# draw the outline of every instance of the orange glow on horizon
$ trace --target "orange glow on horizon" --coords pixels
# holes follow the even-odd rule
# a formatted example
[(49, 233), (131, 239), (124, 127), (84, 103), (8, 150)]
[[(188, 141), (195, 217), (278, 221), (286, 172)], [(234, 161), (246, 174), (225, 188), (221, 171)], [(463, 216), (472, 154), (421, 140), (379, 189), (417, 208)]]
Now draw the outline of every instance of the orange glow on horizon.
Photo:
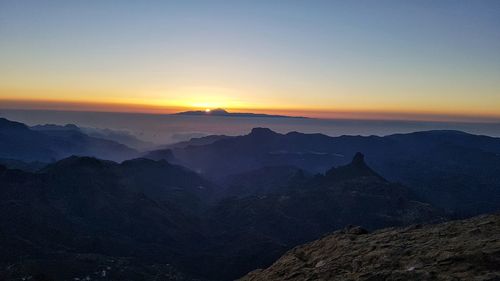
[(429, 121), (454, 121), (477, 122), (500, 122), (500, 114), (486, 113), (481, 114), (452, 112), (415, 110), (400, 111), (389, 109), (380, 110), (355, 108), (350, 109), (332, 108), (305, 108), (283, 107), (267, 108), (261, 107), (239, 106), (227, 107), (216, 104), (213, 106), (206, 106), (206, 104), (194, 105), (174, 105), (160, 102), (155, 104), (147, 103), (130, 103), (113, 101), (105, 102), (95, 102), (72, 100), (12, 99), (0, 99), (0, 109), (50, 110), (67, 111), (85, 111), (108, 112), (138, 113), (153, 114), (170, 114), (183, 111), (194, 110), (202, 110), (208, 112), (213, 109), (218, 108), (222, 108), (232, 112), (247, 112), (296, 116), (301, 116), (313, 118), (332, 119), (404, 120)]

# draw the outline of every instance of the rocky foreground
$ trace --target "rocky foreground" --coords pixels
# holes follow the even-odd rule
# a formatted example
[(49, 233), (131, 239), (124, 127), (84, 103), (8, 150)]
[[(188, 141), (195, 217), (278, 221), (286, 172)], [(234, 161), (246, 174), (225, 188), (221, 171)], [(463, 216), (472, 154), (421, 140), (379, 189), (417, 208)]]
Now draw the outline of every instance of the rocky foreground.
[(404, 228), (390, 228), (368, 233), (360, 227), (353, 227), (338, 231), (319, 240), (294, 248), (288, 252), (267, 269), (254, 271), (243, 277), (240, 281), (305, 280), (500, 280), (500, 214), (476, 217), (471, 219), (424, 226), (416, 225)]

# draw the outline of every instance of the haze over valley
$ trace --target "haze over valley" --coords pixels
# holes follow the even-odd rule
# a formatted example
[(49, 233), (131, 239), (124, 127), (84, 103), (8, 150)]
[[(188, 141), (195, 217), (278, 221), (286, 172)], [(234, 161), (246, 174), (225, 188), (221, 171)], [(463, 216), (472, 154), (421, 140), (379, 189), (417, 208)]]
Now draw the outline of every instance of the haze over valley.
[(458, 130), (475, 134), (480, 134), (494, 136), (500, 136), (500, 122), (417, 121), (407, 120), (380, 120), (358, 119), (284, 118), (247, 117), (226, 118), (221, 116), (190, 116), (184, 116), (165, 114), (149, 114), (96, 112), (13, 110), (0, 109), (0, 117), (16, 120), (27, 124), (31, 126), (43, 124), (55, 124), (60, 125), (77, 124), (81, 127), (116, 130), (130, 134), (142, 141), (148, 142), (154, 145), (160, 145), (187, 140), (193, 137), (200, 137), (210, 135), (240, 135), (248, 132), (255, 127), (266, 127), (281, 133), (296, 131), (307, 133), (322, 133), (330, 136), (353, 135), (362, 135), (366, 136), (373, 135), (381, 136), (399, 133), (407, 133), (426, 130)]

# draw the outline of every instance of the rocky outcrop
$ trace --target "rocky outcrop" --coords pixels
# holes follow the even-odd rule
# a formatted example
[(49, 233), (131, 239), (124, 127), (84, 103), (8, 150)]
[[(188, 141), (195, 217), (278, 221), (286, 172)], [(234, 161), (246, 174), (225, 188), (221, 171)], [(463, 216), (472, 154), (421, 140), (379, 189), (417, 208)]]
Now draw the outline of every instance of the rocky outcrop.
[(292, 249), (267, 269), (252, 271), (240, 281), (307, 280), (494, 280), (500, 280), (500, 215), (496, 214), (459, 221), (455, 221), (434, 225), (415, 225), (404, 228), (388, 228), (368, 234), (353, 227), (336, 232), (319, 240)]

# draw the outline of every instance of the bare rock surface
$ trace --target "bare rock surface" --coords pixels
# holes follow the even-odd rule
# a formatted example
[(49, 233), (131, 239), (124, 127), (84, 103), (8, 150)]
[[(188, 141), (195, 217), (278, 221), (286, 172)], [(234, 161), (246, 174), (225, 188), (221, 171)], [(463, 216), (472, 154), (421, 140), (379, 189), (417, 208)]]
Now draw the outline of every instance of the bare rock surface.
[(256, 270), (243, 277), (240, 281), (307, 280), (441, 280), (500, 280), (500, 213), (495, 215), (481, 216), (466, 220), (454, 221), (433, 225), (414, 225), (404, 228), (389, 228), (369, 233), (362, 231), (352, 231), (356, 228), (338, 231), (319, 240), (295, 248), (286, 253), (269, 268)]

